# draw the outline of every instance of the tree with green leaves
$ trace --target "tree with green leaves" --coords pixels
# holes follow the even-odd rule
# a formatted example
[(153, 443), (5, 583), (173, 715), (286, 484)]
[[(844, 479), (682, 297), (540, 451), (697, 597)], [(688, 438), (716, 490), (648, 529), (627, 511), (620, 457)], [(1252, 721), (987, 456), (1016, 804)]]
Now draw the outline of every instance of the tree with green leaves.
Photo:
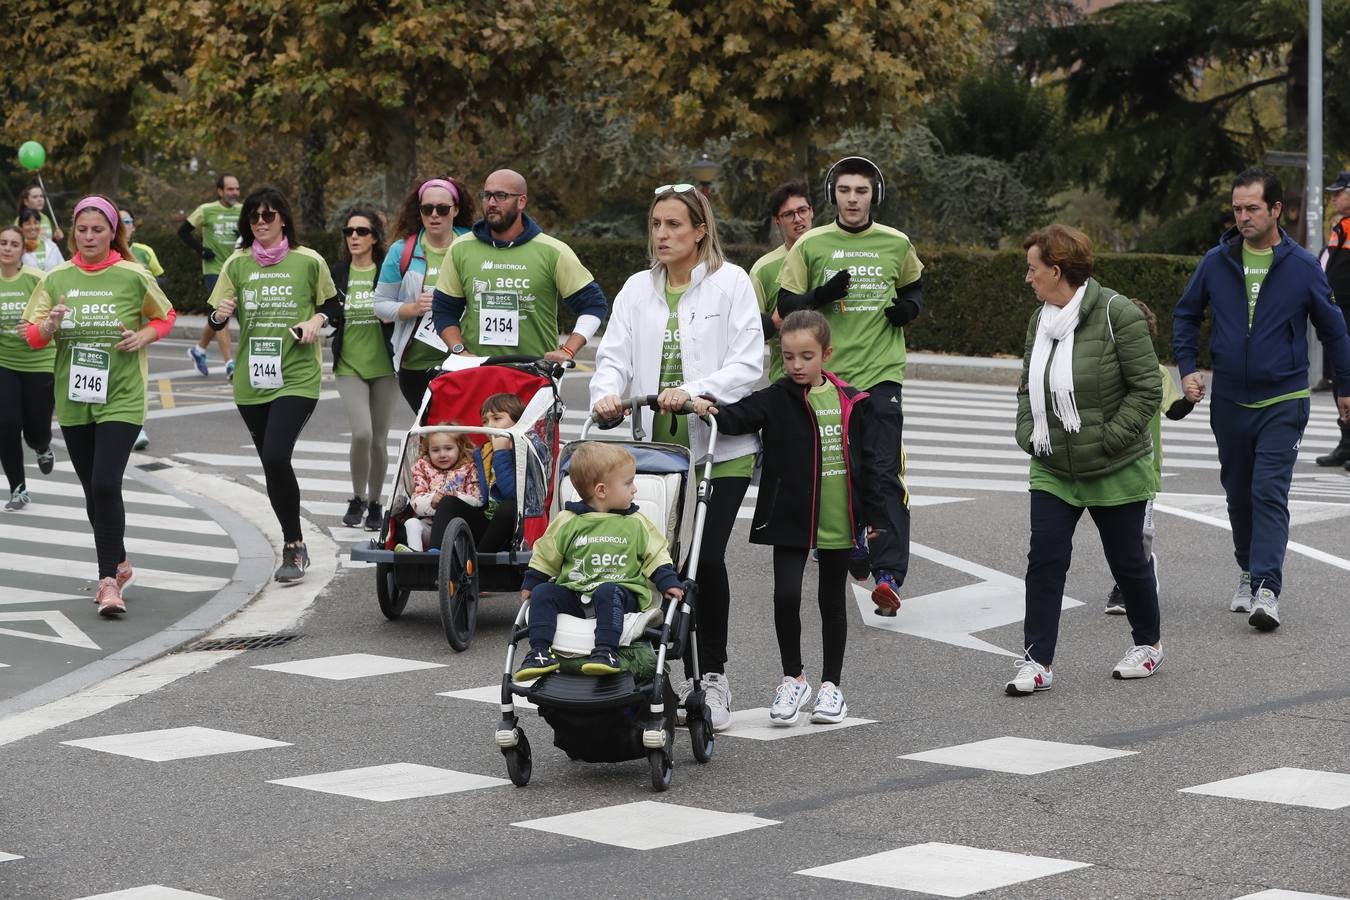
[(570, 60), (568, 89), (593, 98), (605, 117), (629, 117), (635, 133), (659, 135), (677, 145), (697, 147), (720, 138), (728, 138), (735, 156), (766, 162), (769, 181), (788, 174), (816, 173), (822, 166), (815, 149), (846, 129), (888, 117), (903, 120), (940, 94), (977, 60), (983, 39), (981, 18), (992, 9), (992, 0), (823, 0), (807, 4), (778, 0), (728, 0), (716, 5), (684, 0), (597, 0), (570, 8), (566, 22)]
[[(1080, 182), (1101, 184), (1126, 219), (1148, 212), (1174, 215), (1215, 198), (1225, 178), (1261, 160), (1263, 152), (1290, 140), (1296, 147), (1306, 123), (1304, 106), (1307, 33), (1307, 0), (1129, 0), (1065, 25), (1030, 30), (1020, 35), (1015, 58), (1029, 72), (1049, 78), (1062, 78), (1069, 118), (1084, 125), (1075, 149)], [(1345, 146), (1350, 138), (1350, 94), (1336, 73), (1350, 64), (1350, 0), (1326, 0), (1324, 7), (1326, 46), (1326, 136), (1328, 146)]]

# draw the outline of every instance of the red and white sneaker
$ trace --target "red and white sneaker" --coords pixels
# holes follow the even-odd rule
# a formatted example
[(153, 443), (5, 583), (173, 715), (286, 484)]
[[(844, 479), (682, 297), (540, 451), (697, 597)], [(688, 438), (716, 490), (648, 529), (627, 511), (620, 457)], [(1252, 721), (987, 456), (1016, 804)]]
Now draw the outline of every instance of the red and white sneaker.
[(123, 591), (129, 586), (135, 582), (136, 576), (129, 560), (123, 560), (117, 567), (115, 576), (119, 591)]
[(1164, 656), (1161, 648), (1156, 649), (1148, 645), (1138, 645), (1132, 647), (1113, 670), (1112, 674), (1114, 679), (1132, 679), (1149, 677), (1154, 673), (1163, 660)]
[(888, 572), (881, 570), (876, 574), (876, 585), (871, 594), (871, 598), (876, 607), (875, 614), (886, 617), (894, 617), (902, 605), (897, 582)]
[(95, 599), (98, 605), (99, 614), (106, 617), (118, 616), (126, 612), (126, 606), (121, 594), (116, 578), (104, 578), (100, 580)]
[(1018, 662), (1019, 668), (1016, 676), (1005, 684), (1005, 692), (1009, 695), (1027, 695), (1037, 692), (1047, 690), (1052, 686), (1053, 676), (1050, 670), (1028, 657), (1024, 658)]

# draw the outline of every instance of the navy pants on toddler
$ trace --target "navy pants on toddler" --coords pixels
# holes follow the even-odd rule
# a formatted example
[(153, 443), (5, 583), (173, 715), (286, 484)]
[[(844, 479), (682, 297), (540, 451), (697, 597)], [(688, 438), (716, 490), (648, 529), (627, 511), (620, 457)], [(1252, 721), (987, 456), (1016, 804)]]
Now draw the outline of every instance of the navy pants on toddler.
[[(549, 649), (556, 631), (558, 614), (588, 617), (586, 606), (575, 591), (550, 582), (540, 584), (531, 591), (529, 602), (529, 641), (532, 649)], [(596, 622), (595, 646), (617, 649), (622, 634), (624, 614), (638, 610), (636, 597), (631, 591), (617, 584), (603, 582), (590, 596)]]

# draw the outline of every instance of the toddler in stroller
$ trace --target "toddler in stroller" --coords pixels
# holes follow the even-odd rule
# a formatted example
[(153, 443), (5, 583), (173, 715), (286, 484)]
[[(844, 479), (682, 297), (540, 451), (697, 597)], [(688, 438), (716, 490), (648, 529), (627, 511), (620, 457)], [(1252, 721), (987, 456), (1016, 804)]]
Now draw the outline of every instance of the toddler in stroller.
[(589, 604), (595, 619), (595, 647), (579, 670), (586, 675), (612, 675), (620, 673), (618, 650), (626, 613), (648, 610), (653, 602), (648, 581), (654, 582), (668, 600), (683, 598), (682, 582), (671, 560), (666, 539), (636, 507), (636, 460), (628, 450), (614, 444), (587, 442), (580, 445), (571, 458), (571, 480), (582, 500), (567, 504), (536, 544), (521, 589), (522, 600), (529, 602), (529, 637), (530, 649), (515, 677), (517, 681), (531, 680), (555, 671), (561, 666), (551, 650), (559, 613), (587, 617)]

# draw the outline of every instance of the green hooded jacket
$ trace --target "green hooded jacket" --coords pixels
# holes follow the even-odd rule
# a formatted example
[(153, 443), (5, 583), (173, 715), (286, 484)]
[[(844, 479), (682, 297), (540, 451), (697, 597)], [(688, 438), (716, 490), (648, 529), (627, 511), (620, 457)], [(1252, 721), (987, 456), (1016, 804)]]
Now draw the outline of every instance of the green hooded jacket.
[[(1108, 475), (1153, 452), (1149, 423), (1158, 410), (1162, 396), (1159, 365), (1144, 316), (1128, 298), (1088, 278), (1074, 339), (1073, 356), (1074, 396), (1082, 424), (1078, 433), (1067, 433), (1051, 407), (1047, 365), (1046, 404), (1052, 452), (1036, 459), (1054, 474), (1074, 480)], [(1030, 455), (1033, 424), (1028, 383), (1030, 361), (1041, 310), (1037, 310), (1030, 318), (1025, 344), (1022, 375), (1018, 391), (1017, 444)]]

